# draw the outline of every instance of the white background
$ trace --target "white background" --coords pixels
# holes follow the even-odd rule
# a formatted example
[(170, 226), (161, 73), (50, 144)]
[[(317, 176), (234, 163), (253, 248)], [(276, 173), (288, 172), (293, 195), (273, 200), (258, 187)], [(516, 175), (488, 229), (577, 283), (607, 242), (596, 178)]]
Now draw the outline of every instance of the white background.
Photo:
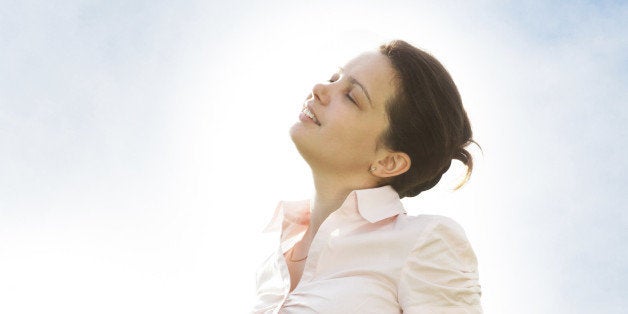
[(434, 54), (449, 69), (460, 90), (483, 153), (476, 150), (477, 168), (468, 186), (454, 193), (449, 191), (461, 167), (456, 167), (435, 190), (404, 201), (410, 214), (429, 213), (451, 216), (464, 227), (479, 259), (485, 313), (619, 313), (625, 310), (628, 291), (628, 231), (626, 162), (628, 61), (628, 6), (625, 2), (605, 1), (473, 2), (429, 1), (213, 1), (0, 1), (0, 313), (247, 313), (254, 300), (255, 268), (274, 247), (276, 238), (260, 233), (279, 200), (307, 199), (313, 193), (309, 170), (290, 142), (287, 129), (296, 121), (302, 101), (313, 84), (326, 78), (349, 58), (393, 38), (402, 38)]

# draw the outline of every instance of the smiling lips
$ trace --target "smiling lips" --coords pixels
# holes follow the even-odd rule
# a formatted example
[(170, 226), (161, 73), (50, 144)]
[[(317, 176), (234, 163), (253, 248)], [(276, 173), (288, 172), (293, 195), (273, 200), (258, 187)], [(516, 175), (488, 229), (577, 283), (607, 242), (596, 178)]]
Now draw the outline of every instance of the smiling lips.
[(320, 126), (321, 125), (316, 116), (312, 113), (307, 105), (304, 105), (302, 112), (308, 117), (313, 120), (316, 124)]

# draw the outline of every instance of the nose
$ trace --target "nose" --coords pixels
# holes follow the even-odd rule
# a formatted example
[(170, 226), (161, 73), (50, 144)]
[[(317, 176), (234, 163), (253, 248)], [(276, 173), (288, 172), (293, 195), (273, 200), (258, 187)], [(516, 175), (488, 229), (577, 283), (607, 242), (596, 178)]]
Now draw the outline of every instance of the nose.
[(317, 83), (319, 84), (315, 84), (312, 90), (312, 96), (323, 105), (327, 105), (329, 101), (329, 88), (328, 84), (327, 84)]

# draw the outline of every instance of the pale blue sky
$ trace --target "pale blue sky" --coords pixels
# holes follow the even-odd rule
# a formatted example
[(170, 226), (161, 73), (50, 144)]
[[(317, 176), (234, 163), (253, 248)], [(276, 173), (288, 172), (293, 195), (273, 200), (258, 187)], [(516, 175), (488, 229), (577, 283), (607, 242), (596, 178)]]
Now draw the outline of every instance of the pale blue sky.
[(132, 313), (141, 312), (170, 313), (245, 312), (252, 302), (255, 268), (274, 243), (258, 234), (279, 199), (303, 198), (312, 194), (308, 170), (289, 140), (287, 129), (295, 121), (302, 100), (315, 81), (323, 80), (349, 57), (389, 39), (402, 38), (433, 53), (450, 71), (458, 85), (484, 154), (477, 154), (478, 166), (468, 186), (452, 194), (443, 183), (437, 190), (405, 202), (410, 213), (436, 213), (451, 216), (462, 224), (478, 255), (485, 313), (622, 313), (627, 305), (628, 225), (626, 144), (628, 112), (628, 3), (620, 1), (478, 1), (470, 2), (385, 1), (243, 1), (236, 3), (201, 1), (0, 1), (0, 313)]

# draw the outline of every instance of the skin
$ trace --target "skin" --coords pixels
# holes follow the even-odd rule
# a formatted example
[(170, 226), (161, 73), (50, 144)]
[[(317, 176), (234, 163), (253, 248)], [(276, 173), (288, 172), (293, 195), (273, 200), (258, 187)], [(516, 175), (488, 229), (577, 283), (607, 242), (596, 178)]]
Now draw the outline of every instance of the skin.
[(387, 57), (378, 52), (367, 52), (351, 60), (327, 82), (316, 84), (305, 102), (320, 122), (319, 126), (307, 117), (304, 121), (300, 120), (291, 127), (290, 135), (299, 152), (311, 168), (315, 189), (311, 210), (311, 219), (310, 224), (301, 241), (296, 244), (292, 250), (286, 253), (286, 259), (291, 276), (291, 291), (296, 287), (301, 277), (305, 261), (293, 262), (289, 259), (299, 260), (307, 256), (310, 245), (318, 229), (325, 219), (341, 205), (352, 190), (378, 187), (380, 181), (406, 172), (410, 166), (410, 159), (406, 153), (393, 151), (379, 144), (380, 135), (388, 128), (388, 121), (385, 102), (396, 94), (395, 71)]

